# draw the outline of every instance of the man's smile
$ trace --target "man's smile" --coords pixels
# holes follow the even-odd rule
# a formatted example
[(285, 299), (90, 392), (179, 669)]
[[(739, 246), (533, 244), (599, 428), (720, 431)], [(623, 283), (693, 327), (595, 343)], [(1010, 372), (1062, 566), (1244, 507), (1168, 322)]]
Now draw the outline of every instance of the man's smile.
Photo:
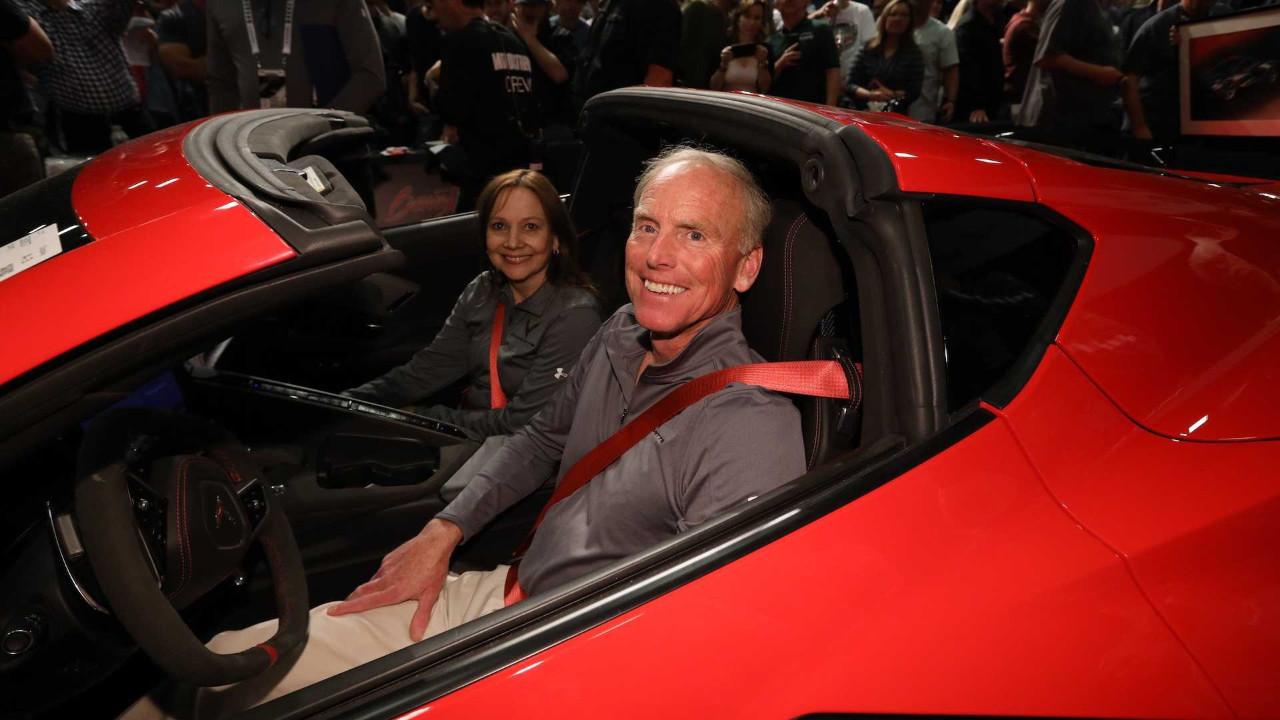
[(645, 289), (656, 294), (671, 295), (677, 295), (685, 292), (687, 288), (671, 284), (659, 283), (647, 279), (643, 279)]

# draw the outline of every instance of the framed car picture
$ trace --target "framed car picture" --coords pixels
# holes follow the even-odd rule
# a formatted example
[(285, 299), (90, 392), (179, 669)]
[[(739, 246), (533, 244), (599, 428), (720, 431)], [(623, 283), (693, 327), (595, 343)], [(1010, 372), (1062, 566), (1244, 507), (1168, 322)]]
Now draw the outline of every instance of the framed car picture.
[(1187, 135), (1280, 136), (1280, 7), (1272, 7), (1226, 17), (1212, 18), (1182, 25), (1178, 34), (1180, 75), (1180, 121), (1182, 133)]

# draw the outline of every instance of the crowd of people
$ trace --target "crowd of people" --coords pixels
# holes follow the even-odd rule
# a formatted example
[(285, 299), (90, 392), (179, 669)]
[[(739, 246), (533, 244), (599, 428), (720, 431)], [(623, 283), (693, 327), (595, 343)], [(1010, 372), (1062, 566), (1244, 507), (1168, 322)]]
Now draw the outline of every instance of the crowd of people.
[(218, 112), (255, 107), (328, 107), (368, 114), (382, 131), (386, 144), (412, 146), (436, 139), (461, 148), (458, 172), (462, 207), (470, 207), (487, 177), (537, 162), (547, 146), (572, 140), (581, 103), (602, 91), (638, 84), (747, 91), (866, 110), (898, 112), (927, 123), (1022, 126), (1030, 138), (1111, 155), (1123, 153), (1126, 139), (1167, 142), (1177, 137), (1177, 28), (1180, 23), (1270, 0), (1095, 0), (830, 0), (822, 4), (798, 0), (331, 0), (0, 0), (0, 148), (16, 161), (4, 164), (0, 195), (43, 176), (42, 156), (91, 156), (128, 137)]

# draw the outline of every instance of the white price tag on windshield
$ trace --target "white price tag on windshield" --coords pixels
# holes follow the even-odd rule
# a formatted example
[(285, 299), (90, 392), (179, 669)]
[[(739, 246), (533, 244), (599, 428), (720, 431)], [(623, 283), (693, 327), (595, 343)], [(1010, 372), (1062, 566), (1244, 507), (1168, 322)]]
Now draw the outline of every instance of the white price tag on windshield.
[(62, 253), (62, 248), (56, 223), (42, 227), (15, 241), (0, 247), (0, 281), (3, 281), (41, 262)]

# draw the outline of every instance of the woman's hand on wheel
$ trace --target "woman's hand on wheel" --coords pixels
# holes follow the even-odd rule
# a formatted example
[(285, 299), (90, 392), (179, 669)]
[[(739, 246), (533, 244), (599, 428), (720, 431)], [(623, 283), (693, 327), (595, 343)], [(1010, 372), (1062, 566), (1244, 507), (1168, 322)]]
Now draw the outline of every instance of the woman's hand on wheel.
[(454, 523), (433, 518), (420, 533), (385, 556), (379, 569), (370, 580), (356, 588), (345, 600), (329, 609), (328, 614), (335, 616), (361, 612), (410, 600), (417, 600), (419, 605), (412, 618), (409, 630), (411, 638), (415, 641), (421, 640), (426, 630), (433, 606), (446, 580), (451, 556), (462, 537), (461, 531)]

